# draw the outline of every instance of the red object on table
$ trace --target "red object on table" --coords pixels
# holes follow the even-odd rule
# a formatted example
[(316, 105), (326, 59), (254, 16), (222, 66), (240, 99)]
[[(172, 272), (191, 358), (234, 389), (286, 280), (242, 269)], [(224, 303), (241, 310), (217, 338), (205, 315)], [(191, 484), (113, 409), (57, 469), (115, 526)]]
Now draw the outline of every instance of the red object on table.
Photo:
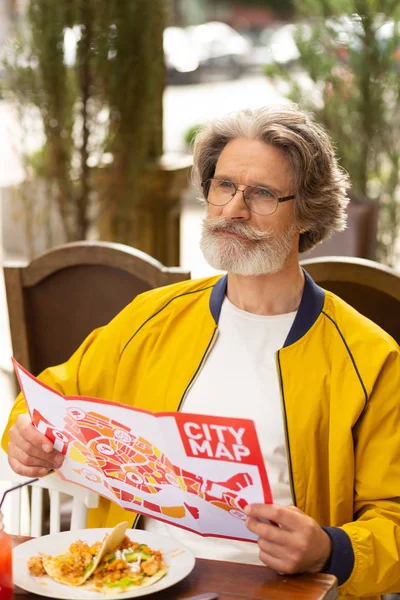
[(13, 594), (12, 571), (12, 539), (4, 530), (2, 515), (0, 511), (0, 600), (9, 600)]

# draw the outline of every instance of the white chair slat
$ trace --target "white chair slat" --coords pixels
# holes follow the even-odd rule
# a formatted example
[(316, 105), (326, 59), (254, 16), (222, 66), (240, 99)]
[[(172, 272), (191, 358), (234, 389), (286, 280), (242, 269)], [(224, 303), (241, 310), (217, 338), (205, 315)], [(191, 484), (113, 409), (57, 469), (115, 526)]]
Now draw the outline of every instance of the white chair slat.
[[(17, 535), (31, 535), (35, 536), (42, 535), (42, 510), (43, 502), (42, 498), (43, 490), (47, 489), (56, 492), (50, 503), (50, 524), (51, 532), (58, 532), (60, 528), (60, 494), (65, 494), (72, 497), (71, 529), (86, 528), (87, 522), (88, 508), (96, 508), (99, 503), (99, 495), (84, 488), (62, 480), (60, 476), (56, 473), (42, 478), (30, 487), (32, 492), (31, 503), (29, 501), (27, 488), (14, 491), (7, 497), (3, 509), (5, 526), (8, 532)], [(0, 447), (0, 488), (5, 489), (13, 485), (24, 482), (27, 478), (15, 474), (9, 465), (6, 453)]]
[(31, 535), (34, 537), (38, 537), (42, 535), (43, 527), (43, 489), (38, 487), (32, 486), (31, 505)]
[(50, 534), (59, 532), (61, 523), (60, 522), (60, 492), (53, 490), (49, 490), (50, 498)]
[[(20, 518), (20, 528), (19, 535), (25, 536), (29, 536), (31, 533), (31, 502), (29, 486), (20, 489), (20, 506), (19, 510)], [(9, 495), (12, 501), (12, 494)]]
[[(15, 496), (7, 498), (9, 505), (10, 514), (11, 518), (11, 524), (10, 533), (17, 535), (21, 534), (20, 524), (21, 518), (21, 490), (16, 490), (11, 493)], [(7, 515), (5, 515), (6, 520)]]
[(73, 504), (72, 509), (70, 530), (72, 531), (84, 528), (86, 527), (87, 520), (88, 508), (80, 501), (76, 498), (73, 498)]

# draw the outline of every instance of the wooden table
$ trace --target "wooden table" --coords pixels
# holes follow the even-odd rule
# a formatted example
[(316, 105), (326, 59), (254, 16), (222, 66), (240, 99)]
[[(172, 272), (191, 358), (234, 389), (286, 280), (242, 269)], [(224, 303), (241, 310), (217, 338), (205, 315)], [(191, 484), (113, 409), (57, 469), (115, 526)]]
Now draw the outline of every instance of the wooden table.
[[(212, 592), (218, 593), (219, 600), (333, 600), (338, 599), (336, 578), (330, 575), (322, 574), (308, 574), (293, 576), (281, 576), (266, 567), (201, 559), (197, 559), (194, 569), (185, 579), (166, 590), (150, 595), (151, 600), (183, 600), (192, 596)], [(40, 597), (16, 588), (14, 595), (14, 600), (33, 600)], [(22, 543), (30, 538), (18, 536), (12, 536), (14, 545)]]

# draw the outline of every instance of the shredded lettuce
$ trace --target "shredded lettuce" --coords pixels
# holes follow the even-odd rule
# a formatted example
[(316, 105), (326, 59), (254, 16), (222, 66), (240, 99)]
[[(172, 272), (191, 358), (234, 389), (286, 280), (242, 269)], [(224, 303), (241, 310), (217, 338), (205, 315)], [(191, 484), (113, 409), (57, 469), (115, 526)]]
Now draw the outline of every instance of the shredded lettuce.
[(123, 589), (130, 586), (131, 585), (136, 585), (141, 582), (140, 581), (141, 578), (138, 578), (134, 579), (127, 577), (126, 577), (114, 582), (107, 582), (107, 587), (111, 588), (115, 587), (119, 587)]
[(92, 569), (94, 562), (93, 560), (85, 569), (84, 571), (84, 575), (85, 575)]

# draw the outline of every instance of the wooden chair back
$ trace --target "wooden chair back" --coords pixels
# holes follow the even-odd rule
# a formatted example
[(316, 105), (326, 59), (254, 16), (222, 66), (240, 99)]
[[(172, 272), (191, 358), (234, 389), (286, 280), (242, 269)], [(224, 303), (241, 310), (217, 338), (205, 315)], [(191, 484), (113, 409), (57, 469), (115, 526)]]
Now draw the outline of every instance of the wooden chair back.
[(67, 244), (53, 248), (28, 263), (5, 263), (4, 272), (13, 354), (16, 360), (35, 375), (47, 367), (64, 362), (69, 357), (92, 330), (107, 323), (137, 295), (150, 289), (189, 279), (190, 273), (179, 268), (168, 268), (145, 253), (124, 245), (105, 242), (92, 242), (84, 241)]
[(335, 257), (322, 257), (304, 260), (301, 264), (319, 286), (335, 293), (363, 314), (379, 325), (386, 331), (400, 344), (400, 273), (386, 266), (373, 261), (359, 258), (339, 256)]

